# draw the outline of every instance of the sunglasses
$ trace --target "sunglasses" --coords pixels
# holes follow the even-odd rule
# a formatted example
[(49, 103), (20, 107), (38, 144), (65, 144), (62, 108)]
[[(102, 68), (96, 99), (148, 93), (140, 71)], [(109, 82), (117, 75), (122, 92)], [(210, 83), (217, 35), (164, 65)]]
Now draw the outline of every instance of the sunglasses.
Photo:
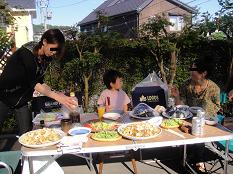
[(59, 48), (50, 48), (50, 51), (59, 51), (61, 49)]
[(189, 71), (199, 71), (199, 69), (197, 68), (191, 68), (193, 67), (189, 68)]

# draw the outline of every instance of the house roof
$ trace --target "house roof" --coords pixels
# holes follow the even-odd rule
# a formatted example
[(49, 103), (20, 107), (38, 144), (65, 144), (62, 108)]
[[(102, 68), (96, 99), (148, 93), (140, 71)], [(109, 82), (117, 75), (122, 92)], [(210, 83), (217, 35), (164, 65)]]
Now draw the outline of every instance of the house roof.
[[(114, 16), (126, 13), (133, 12), (139, 12), (142, 10), (154, 0), (107, 0), (104, 2), (86, 17), (81, 21), (77, 24), (80, 25), (82, 25), (90, 23), (94, 21), (96, 21), (97, 17), (96, 13), (100, 11), (102, 11), (103, 12), (105, 16)], [(186, 4), (185, 4), (178, 0), (166, 0), (192, 13), (196, 12), (195, 11), (194, 9)]]
[(17, 9), (33, 10), (37, 9), (36, 8), (35, 0), (6, 0), (6, 4), (7, 3), (9, 7)]

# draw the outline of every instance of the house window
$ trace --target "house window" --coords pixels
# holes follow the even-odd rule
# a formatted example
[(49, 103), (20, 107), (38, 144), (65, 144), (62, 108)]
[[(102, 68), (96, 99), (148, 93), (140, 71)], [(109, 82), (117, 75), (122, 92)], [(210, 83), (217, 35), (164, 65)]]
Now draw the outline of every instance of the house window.
[(6, 18), (4, 16), (0, 16), (0, 26), (4, 26), (6, 23)]
[(181, 31), (184, 26), (183, 16), (182, 18), (182, 16), (169, 16), (169, 20), (173, 25), (174, 26), (170, 26), (170, 31)]
[(102, 26), (101, 28), (101, 32), (107, 32), (108, 31), (108, 27), (106, 26)]

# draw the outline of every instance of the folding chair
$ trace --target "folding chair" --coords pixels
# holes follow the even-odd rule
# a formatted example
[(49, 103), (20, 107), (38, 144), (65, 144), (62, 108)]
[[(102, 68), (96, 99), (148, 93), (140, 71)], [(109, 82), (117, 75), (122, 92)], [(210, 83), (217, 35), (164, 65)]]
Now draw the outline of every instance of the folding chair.
[(12, 168), (11, 170), (10, 166), (3, 162), (0, 162), (0, 167), (4, 167), (5, 169), (5, 170), (0, 168), (0, 173), (4, 173), (7, 174), (5, 173), (12, 174)]
[(21, 152), (19, 151), (7, 151), (5, 152), (0, 152), (0, 174), (13, 174), (15, 171), (17, 167), (21, 156)]

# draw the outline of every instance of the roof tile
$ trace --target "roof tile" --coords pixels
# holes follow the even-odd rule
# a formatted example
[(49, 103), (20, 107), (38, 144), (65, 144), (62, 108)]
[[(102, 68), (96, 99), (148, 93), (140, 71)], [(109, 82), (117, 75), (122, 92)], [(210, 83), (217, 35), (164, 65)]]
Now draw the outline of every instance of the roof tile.
[(6, 0), (6, 2), (10, 7), (18, 9), (36, 9), (36, 7), (35, 0)]

